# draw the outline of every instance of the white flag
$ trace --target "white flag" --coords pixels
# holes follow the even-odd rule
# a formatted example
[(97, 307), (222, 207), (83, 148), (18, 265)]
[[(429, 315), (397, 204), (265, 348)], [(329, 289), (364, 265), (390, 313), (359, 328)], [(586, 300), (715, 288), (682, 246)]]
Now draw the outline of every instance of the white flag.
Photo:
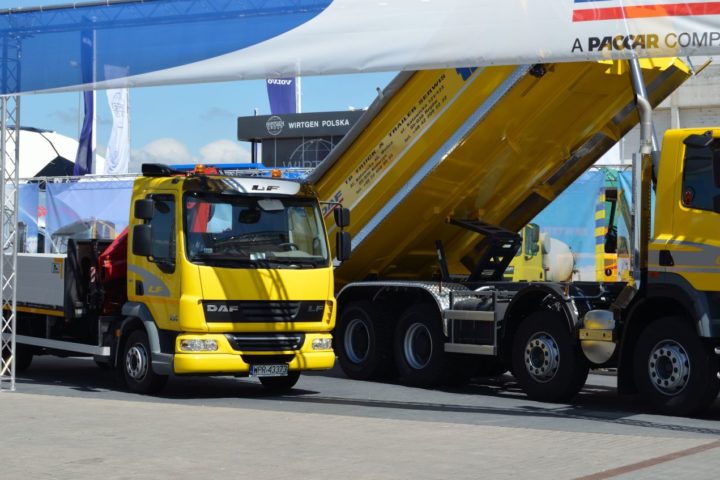
[(113, 120), (111, 133), (107, 148), (105, 167), (105, 174), (122, 174), (128, 172), (130, 152), (129, 129), (128, 88), (121, 88), (119, 89), (110, 89), (106, 90), (109, 106), (112, 114)]

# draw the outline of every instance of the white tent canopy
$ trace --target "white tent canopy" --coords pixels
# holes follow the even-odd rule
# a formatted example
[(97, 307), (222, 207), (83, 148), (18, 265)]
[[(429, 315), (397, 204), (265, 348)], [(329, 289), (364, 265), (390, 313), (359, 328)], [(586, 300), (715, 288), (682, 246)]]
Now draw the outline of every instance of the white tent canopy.
[[(28, 178), (38, 176), (48, 176), (71, 175), (78, 146), (77, 140), (71, 138), (52, 131), (42, 130), (33, 128), (21, 127), (19, 135), (20, 149), (19, 174), (20, 178)], [(93, 170), (97, 172), (103, 172), (105, 159), (98, 155)], [(12, 151), (14, 144), (10, 143), (7, 147)]]

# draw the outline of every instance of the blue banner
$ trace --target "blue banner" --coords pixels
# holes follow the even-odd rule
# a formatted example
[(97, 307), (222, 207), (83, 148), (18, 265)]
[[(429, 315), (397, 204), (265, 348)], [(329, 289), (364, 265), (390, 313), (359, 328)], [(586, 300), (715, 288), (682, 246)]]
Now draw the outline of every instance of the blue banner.
[[(73, 174), (77, 176), (92, 173), (94, 148), (93, 136), (94, 112), (94, 91), (87, 91), (83, 93), (84, 101), (84, 118), (78, 146), (78, 150), (76, 155)], [(81, 61), (80, 68), (82, 72), (83, 83), (88, 83), (93, 81), (94, 74), (93, 70), (94, 58), (94, 32), (86, 30), (82, 32), (81, 39)]]
[(78, 150), (76, 156), (73, 171), (74, 176), (84, 175), (92, 172), (93, 154), (93, 131), (94, 91), (83, 91), (84, 103), (84, 118), (81, 133), (78, 144)]
[(271, 114), (275, 115), (292, 114), (297, 113), (297, 78), (273, 78), (266, 81)]

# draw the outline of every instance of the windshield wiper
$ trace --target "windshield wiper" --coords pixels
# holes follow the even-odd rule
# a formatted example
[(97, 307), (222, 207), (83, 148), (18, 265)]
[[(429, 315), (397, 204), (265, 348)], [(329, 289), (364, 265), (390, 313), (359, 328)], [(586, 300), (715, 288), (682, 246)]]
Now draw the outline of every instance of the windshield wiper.
[(199, 253), (190, 257), (190, 261), (199, 262), (206, 264), (214, 262), (230, 263), (238, 265), (249, 266), (254, 267), (258, 265), (257, 261), (246, 258), (229, 255), (205, 254)]

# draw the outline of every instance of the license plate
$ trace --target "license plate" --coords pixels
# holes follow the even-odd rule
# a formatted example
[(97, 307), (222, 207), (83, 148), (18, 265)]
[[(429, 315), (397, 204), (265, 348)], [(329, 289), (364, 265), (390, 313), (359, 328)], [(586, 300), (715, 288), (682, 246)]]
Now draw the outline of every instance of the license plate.
[(288, 376), (288, 364), (267, 364), (265, 365), (255, 365), (251, 366), (250, 372), (250, 376), (265, 377), (269, 377)]

